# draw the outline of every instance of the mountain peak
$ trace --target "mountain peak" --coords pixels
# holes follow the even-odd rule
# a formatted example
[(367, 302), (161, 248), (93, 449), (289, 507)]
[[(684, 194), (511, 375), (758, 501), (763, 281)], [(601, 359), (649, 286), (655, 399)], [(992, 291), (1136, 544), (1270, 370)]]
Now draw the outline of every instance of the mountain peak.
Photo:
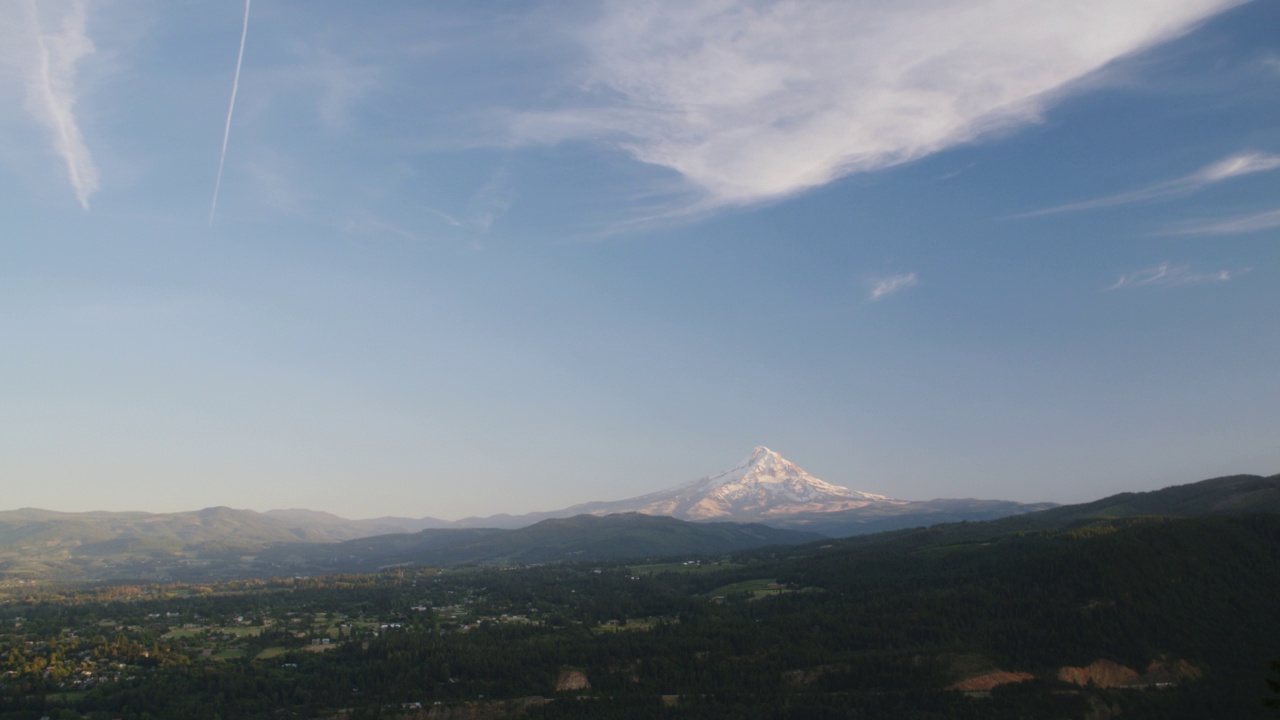
[[(517, 527), (506, 520), (558, 517), (583, 514), (600, 515), (633, 512), (649, 515), (669, 516), (684, 520), (707, 521), (767, 522), (822, 513), (847, 511), (870, 506), (885, 510), (909, 504), (904, 501), (828, 483), (813, 476), (767, 446), (755, 446), (747, 458), (728, 470), (644, 495), (621, 500), (585, 503), (549, 513), (537, 513), (515, 518), (501, 515), (483, 519), (473, 518), (458, 521), (469, 527)], [(504, 523), (493, 522), (500, 516)]]
[(785, 461), (779, 454), (765, 446), (756, 446), (753, 450), (751, 454), (743, 464), (746, 465), (759, 465), (771, 462)]
[(758, 445), (747, 458), (732, 468), (716, 475), (707, 476), (666, 491), (635, 499), (636, 509), (642, 512), (671, 515), (682, 519), (757, 518), (819, 511), (842, 510), (891, 500), (884, 496), (860, 492), (826, 482), (811, 475), (768, 447)]

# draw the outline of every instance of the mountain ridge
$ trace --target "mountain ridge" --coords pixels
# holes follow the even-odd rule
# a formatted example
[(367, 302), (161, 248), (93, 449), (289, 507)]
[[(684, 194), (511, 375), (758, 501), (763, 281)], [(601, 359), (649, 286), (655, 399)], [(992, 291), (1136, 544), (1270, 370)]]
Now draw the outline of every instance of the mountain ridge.
[[(834, 537), (849, 511), (792, 515), (793, 527), (735, 522), (690, 522), (664, 516), (630, 513), (552, 518), (513, 531), (494, 528), (431, 528), (342, 541), (326, 539), (319, 533), (280, 526), (263, 514), (221, 506), (192, 512), (157, 515), (145, 513), (62, 513), (32, 509), (0, 512), (0, 580), (200, 581), (223, 578), (370, 570), (394, 564), (531, 563), (662, 555), (704, 555), (769, 545), (797, 544)], [(862, 531), (837, 542), (879, 545), (907, 536), (964, 539), (1142, 521), (1148, 518), (1280, 513), (1280, 476), (1238, 475), (1140, 493), (1119, 493), (1093, 502), (1025, 513), (984, 522), (957, 522), (945, 500), (916, 504), (932, 507), (932, 518), (944, 524), (921, 522), (906, 528), (920, 516), (883, 514), (872, 519), (860, 518)], [(970, 501), (969, 512), (1004, 513), (999, 501)], [(902, 507), (887, 504), (889, 512)], [(870, 535), (874, 530), (896, 530)]]
[(841, 486), (819, 479), (767, 447), (757, 445), (746, 459), (727, 470), (635, 497), (609, 501), (590, 501), (551, 511), (466, 517), (452, 522), (428, 516), (417, 518), (388, 516), (353, 520), (328, 512), (300, 508), (276, 509), (259, 512), (222, 506), (174, 513), (116, 512), (98, 511), (71, 513), (31, 508), (0, 512), (0, 545), (7, 527), (50, 521), (66, 534), (85, 542), (133, 535), (160, 536), (197, 542), (203, 538), (199, 531), (177, 531), (184, 525), (211, 528), (220, 523), (240, 526), (234, 532), (238, 540), (260, 542), (301, 540), (323, 542), (434, 529), (492, 528), (515, 529), (553, 518), (635, 512), (701, 522), (710, 521), (757, 522), (836, 535), (960, 519), (983, 519), (1050, 507), (1047, 503), (1034, 504), (969, 499), (910, 501)]

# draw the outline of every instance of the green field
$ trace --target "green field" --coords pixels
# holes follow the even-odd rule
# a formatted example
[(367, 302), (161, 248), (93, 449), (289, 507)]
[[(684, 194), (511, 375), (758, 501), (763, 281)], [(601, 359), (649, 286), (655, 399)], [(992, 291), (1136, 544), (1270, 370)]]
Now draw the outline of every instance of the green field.
[(259, 636), (264, 629), (260, 627), (240, 626), (230, 626), (228, 627), (221, 627), (213, 628), (214, 632), (234, 635), (238, 637)]
[(752, 599), (757, 599), (794, 591), (784, 587), (769, 587), (777, 581), (772, 578), (743, 581), (723, 586), (704, 594), (708, 598), (713, 598), (719, 596), (726, 597), (748, 593)]

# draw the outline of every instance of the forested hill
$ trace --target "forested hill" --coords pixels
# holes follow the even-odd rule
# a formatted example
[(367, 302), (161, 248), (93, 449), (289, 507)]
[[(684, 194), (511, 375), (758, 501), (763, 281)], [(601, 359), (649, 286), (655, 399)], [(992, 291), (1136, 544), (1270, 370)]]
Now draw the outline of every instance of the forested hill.
[[(805, 636), (835, 648), (903, 649), (899, 662), (907, 663), (913, 648), (934, 648), (933, 655), (956, 681), (998, 672), (1023, 673), (1043, 681), (1063, 678), (1063, 668), (1126, 668), (1133, 672), (1118, 684), (1155, 687), (1157, 682), (1172, 682), (1177, 693), (1167, 696), (1120, 693), (1112, 697), (1118, 717), (1261, 717), (1269, 663), (1280, 658), (1280, 613), (1275, 612), (1280, 579), (1280, 514), (1241, 514), (1198, 518), (1135, 517), (1093, 521), (1073, 528), (1007, 533), (962, 532), (962, 527), (896, 534), (874, 543), (839, 543), (774, 558), (759, 555), (754, 574), (770, 576), (788, 587), (821, 587), (825, 593), (804, 602), (818, 632)], [(1158, 681), (1143, 674), (1181, 664), (1187, 674)]]
[(1147, 492), (1126, 492), (1088, 503), (1057, 507), (1038, 514), (1037, 519), (1057, 522), (1094, 518), (1152, 515), (1183, 517), (1253, 513), (1280, 513), (1280, 476), (1233, 475)]
[[(695, 524), (649, 516), (585, 517), (553, 521), (519, 531), (434, 531), (326, 546), (373, 562), (405, 561), (392, 571), (215, 584), (38, 591), (25, 584), (8, 586), (0, 630), (9, 651), (0, 667), (0, 718), (79, 717), (100, 718), (332, 717), (422, 719), (440, 702), (438, 717), (613, 718), (1053, 718), (1125, 720), (1271, 717), (1264, 704), (1280, 638), (1280, 513), (1270, 512), (1279, 477), (1233, 477), (1104, 500), (1036, 515), (731, 552), (714, 542), (776, 542), (765, 528)], [(654, 563), (606, 559), (672, 550), (693, 539), (716, 560)], [(432, 553), (500, 562), (502, 567), (427, 568)], [(324, 558), (289, 560), (322, 568)]]
[[(1249, 514), (1280, 514), (1280, 476), (1233, 475), (1145, 492), (1124, 492), (1087, 503), (1067, 505), (975, 523), (965, 522), (934, 525), (928, 528), (929, 535), (953, 533), (982, 535), (1076, 527), (1101, 520), (1142, 517), (1171, 517), (1184, 518)], [(853, 542), (880, 542), (888, 538), (924, 532), (924, 527), (909, 530), (848, 539)]]
[[(986, 546), (998, 539), (1035, 533), (1042, 534), (1103, 532), (1147, 521), (1178, 518), (1223, 517), (1237, 515), (1280, 515), (1280, 476), (1237, 475), (1212, 479), (1146, 492), (1129, 492), (1117, 494), (1089, 503), (1060, 506), (1040, 511), (979, 522), (955, 522), (834, 539), (822, 544), (827, 548), (896, 547), (956, 547), (964, 545)], [(793, 557), (810, 552), (810, 547), (785, 551), (784, 556)]]
[(583, 515), (562, 519), (550, 519), (516, 530), (479, 529), (427, 530), (418, 533), (367, 538), (332, 545), (290, 544), (271, 547), (255, 557), (255, 567), (267, 572), (274, 565), (287, 572), (364, 572), (391, 565), (443, 566), (469, 564), (529, 564), (586, 560), (590, 561), (697, 555), (714, 555), (764, 546), (791, 545), (813, 541), (821, 535), (746, 523), (692, 523), (669, 517), (627, 513), (604, 516)]
[[(435, 565), (484, 564), (521, 564), (684, 555), (710, 555), (767, 546), (795, 545), (818, 540), (819, 535), (752, 524), (722, 523), (690, 523), (667, 517), (631, 513), (599, 517), (590, 515), (548, 520), (520, 529), (425, 530), (418, 533), (365, 538), (332, 545), (278, 544), (259, 553), (254, 560), (254, 574), (346, 572), (367, 571), (394, 564)], [(1068, 528), (1104, 519), (1155, 516), (1187, 517), (1255, 512), (1280, 513), (1280, 477), (1231, 476), (1144, 493), (1124, 493), (1083, 505), (1065, 506), (983, 522), (962, 522), (816, 543), (838, 546), (864, 543), (879, 544), (900, 536), (920, 536), (934, 543), (962, 542), (969, 536), (984, 538), (1015, 532)], [(790, 553), (809, 552), (799, 547)]]
[(2, 606), (10, 653), (0, 660), (0, 718), (81, 717), (92, 719), (277, 717), (421, 720), (425, 718), (655, 718), (719, 719), (904, 718), (1175, 720), (1267, 718), (1269, 663), (1280, 654), (1276, 588), (1280, 586), (1280, 516), (1263, 514), (1186, 518), (1121, 518), (1070, 528), (980, 536), (942, 530), (891, 534), (874, 543), (841, 542), (741, 553), (703, 564), (566, 563), (520, 568), (404, 569), (378, 574), (283, 579), (205, 587), (91, 588)]

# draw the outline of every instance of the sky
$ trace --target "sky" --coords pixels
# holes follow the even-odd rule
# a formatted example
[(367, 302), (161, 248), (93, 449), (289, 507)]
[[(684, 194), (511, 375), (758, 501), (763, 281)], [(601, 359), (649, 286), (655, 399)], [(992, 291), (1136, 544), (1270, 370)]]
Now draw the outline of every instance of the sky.
[(259, 510), (304, 507), (354, 518), (389, 515), (444, 518), (538, 511), (644, 494), (727, 469), (764, 444), (827, 482), (904, 499), (969, 497), (1073, 503), (1235, 473), (1280, 473), (1280, 3), (1258, 0), (977, 0), (466, 2), (4, 0), (0, 15), (0, 509), (180, 511), (218, 505)]

